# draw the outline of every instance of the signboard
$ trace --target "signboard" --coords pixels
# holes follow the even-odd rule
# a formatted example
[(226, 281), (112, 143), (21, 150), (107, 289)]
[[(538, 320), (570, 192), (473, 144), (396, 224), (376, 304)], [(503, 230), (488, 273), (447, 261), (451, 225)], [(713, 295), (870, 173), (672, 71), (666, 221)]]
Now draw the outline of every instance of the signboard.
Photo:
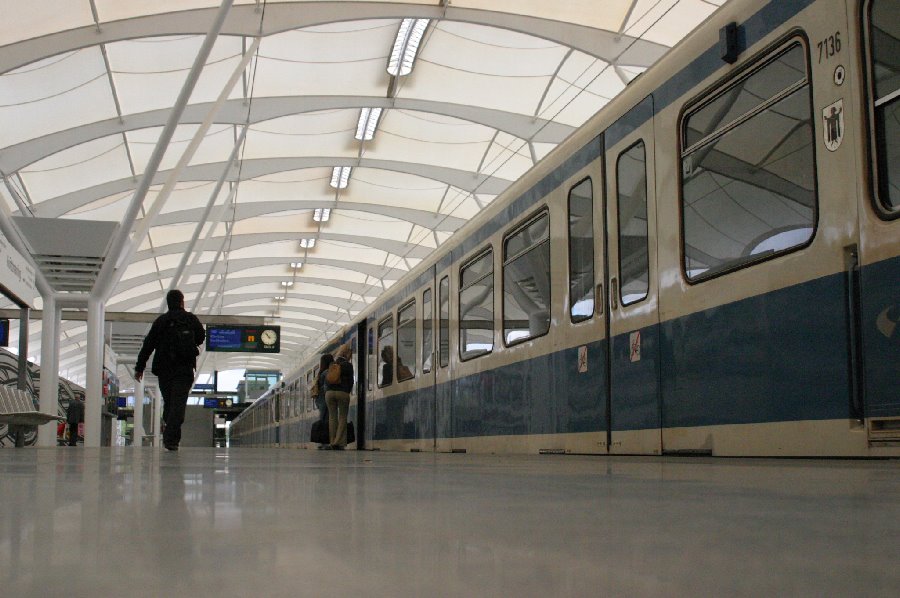
[(9, 346), (9, 336), (10, 324), (8, 319), (0, 319), (0, 347), (5, 347)]
[(38, 293), (36, 286), (36, 275), (34, 270), (25, 259), (9, 242), (2, 232), (0, 232), (0, 276), (0, 290), (30, 307), (34, 307), (34, 301)]
[(228, 397), (224, 398), (221, 397), (217, 398), (204, 398), (204, 408), (222, 409), (226, 409), (230, 408), (235, 404), (232, 398)]
[(257, 326), (223, 325), (209, 324), (207, 327), (206, 350), (216, 352), (237, 352), (280, 353), (280, 326), (268, 325)]
[(215, 391), (215, 384), (209, 383), (199, 383), (194, 385), (193, 390), (195, 392), (210, 392)]

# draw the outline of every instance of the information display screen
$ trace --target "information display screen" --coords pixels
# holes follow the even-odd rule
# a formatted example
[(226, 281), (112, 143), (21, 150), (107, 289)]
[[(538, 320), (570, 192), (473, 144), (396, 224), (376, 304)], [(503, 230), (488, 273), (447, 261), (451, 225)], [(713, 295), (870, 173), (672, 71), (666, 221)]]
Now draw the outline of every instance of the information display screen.
[(9, 342), (9, 331), (10, 325), (8, 319), (0, 319), (0, 346), (7, 347)]
[(237, 352), (280, 353), (280, 326), (269, 325), (259, 326), (224, 325), (211, 324), (207, 326), (206, 350), (216, 352)]

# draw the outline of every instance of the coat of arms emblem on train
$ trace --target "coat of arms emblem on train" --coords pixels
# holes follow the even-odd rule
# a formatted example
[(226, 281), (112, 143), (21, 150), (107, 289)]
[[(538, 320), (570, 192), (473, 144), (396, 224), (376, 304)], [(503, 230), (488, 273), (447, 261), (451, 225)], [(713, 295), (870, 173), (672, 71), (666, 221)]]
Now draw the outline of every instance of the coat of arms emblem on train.
[(822, 110), (824, 141), (825, 147), (832, 152), (836, 151), (840, 146), (842, 142), (844, 134), (844, 121), (843, 100), (840, 99), (826, 107)]

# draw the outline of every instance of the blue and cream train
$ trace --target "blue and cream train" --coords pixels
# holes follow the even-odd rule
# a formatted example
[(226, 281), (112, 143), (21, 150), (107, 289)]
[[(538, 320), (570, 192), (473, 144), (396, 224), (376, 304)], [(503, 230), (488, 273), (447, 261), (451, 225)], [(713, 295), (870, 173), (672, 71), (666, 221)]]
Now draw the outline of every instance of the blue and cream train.
[[(362, 449), (515, 453), (681, 454), (805, 456), (900, 456), (900, 2), (896, 0), (735, 0), (728, 3), (459, 232), (363, 313), (322, 351), (350, 341), (358, 378), (351, 409)], [(311, 355), (308, 363), (244, 412), (231, 429), (231, 445), (306, 447), (316, 412), (308, 392), (319, 356)]]

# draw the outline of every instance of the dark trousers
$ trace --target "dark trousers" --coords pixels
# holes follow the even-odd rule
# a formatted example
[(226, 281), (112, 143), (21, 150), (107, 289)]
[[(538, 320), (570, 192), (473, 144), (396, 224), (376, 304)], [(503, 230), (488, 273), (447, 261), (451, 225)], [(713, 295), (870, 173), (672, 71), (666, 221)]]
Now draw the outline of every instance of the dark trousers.
[(78, 430), (78, 422), (69, 422), (68, 425), (69, 434), (68, 445), (71, 446), (77, 446)]
[(187, 400), (194, 381), (193, 373), (180, 373), (169, 377), (159, 377), (159, 388), (163, 398), (163, 421), (165, 425), (163, 433), (163, 445), (168, 446), (178, 446), (181, 439), (181, 428), (184, 421)]

